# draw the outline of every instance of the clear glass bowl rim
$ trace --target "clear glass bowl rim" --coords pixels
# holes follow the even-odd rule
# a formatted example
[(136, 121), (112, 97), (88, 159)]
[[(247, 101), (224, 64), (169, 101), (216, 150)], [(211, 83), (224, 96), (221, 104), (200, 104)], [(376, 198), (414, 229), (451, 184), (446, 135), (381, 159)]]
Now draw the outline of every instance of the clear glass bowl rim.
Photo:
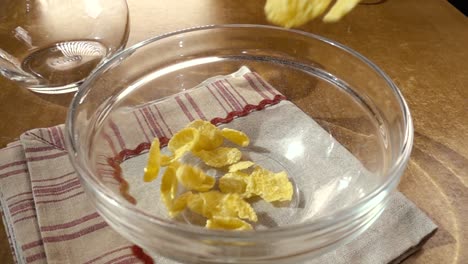
[[(400, 91), (387, 74), (371, 61), (359, 53), (348, 47), (335, 41), (310, 33), (293, 29), (287, 29), (274, 26), (250, 24), (221, 24), (192, 27), (158, 35), (143, 41), (116, 53), (98, 66), (83, 83), (74, 97), (69, 108), (65, 125), (66, 134), (65, 139), (66, 146), (70, 159), (80, 178), (90, 186), (94, 186), (94, 191), (109, 203), (118, 205), (121, 209), (128, 210), (133, 216), (165, 228), (184, 233), (205, 239), (245, 240), (256, 240), (255, 238), (263, 240), (269, 237), (277, 237), (283, 235), (300, 234), (304, 232), (316, 232), (320, 230), (331, 228), (343, 221), (359, 213), (359, 208), (364, 207), (377, 196), (388, 189), (398, 181), (409, 159), (412, 150), (414, 133), (411, 115), (407, 104)], [(360, 60), (381, 76), (395, 95), (399, 103), (403, 118), (404, 128), (403, 143), (396, 160), (389, 169), (388, 176), (382, 184), (360, 199), (353, 205), (339, 210), (327, 216), (319, 217), (311, 222), (290, 225), (251, 232), (229, 232), (213, 230), (176, 223), (148, 214), (131, 204), (127, 203), (118, 197), (93, 177), (87, 176), (93, 174), (91, 170), (81, 164), (74, 139), (74, 121), (78, 105), (84, 100), (93, 80), (97, 78), (115, 62), (129, 56), (140, 48), (160, 40), (185, 33), (218, 29), (240, 29), (246, 29), (250, 28), (281, 31), (302, 35), (331, 45), (346, 52)]]

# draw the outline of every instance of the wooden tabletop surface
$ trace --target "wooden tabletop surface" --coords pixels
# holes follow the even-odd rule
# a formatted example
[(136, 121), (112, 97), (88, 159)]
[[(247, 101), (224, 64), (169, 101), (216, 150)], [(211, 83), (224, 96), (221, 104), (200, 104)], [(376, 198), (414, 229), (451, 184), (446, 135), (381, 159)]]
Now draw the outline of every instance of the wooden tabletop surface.
[[(402, 192), (433, 219), (439, 226), (439, 230), (425, 245), (422, 250), (407, 259), (404, 263), (468, 263), (468, 183), (468, 18), (444, 0), (388, 0), (374, 5), (360, 5), (351, 13), (337, 24), (324, 24), (319, 20), (311, 22), (300, 29), (333, 39), (356, 50), (376, 63), (391, 77), (401, 90), (408, 103), (414, 120), (415, 132), (415, 143), (410, 162), (399, 187)], [(182, 28), (208, 24), (235, 23), (267, 24), (263, 14), (263, 1), (175, 0), (128, 0), (131, 22), (130, 45), (155, 35)], [(53, 126), (64, 122), (72, 94), (47, 96), (31, 93), (0, 77), (0, 148), (18, 138), (21, 133), (32, 128)], [(13, 263), (4, 230), (0, 227), (0, 263)]]

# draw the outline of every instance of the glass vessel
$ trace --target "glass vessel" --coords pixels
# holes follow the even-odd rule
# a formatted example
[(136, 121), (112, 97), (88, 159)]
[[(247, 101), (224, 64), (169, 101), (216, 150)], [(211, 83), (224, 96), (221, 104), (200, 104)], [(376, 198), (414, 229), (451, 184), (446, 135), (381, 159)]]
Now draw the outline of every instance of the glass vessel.
[[(186, 263), (298, 263), (329, 251), (355, 238), (364, 231), (380, 216), (397, 185), (409, 158), (413, 141), (413, 127), (408, 107), (399, 90), (384, 72), (365, 57), (345, 46), (331, 40), (305, 32), (260, 25), (220, 25), (182, 30), (149, 39), (118, 53), (98, 68), (84, 83), (72, 102), (66, 125), (67, 150), (89, 196), (104, 219), (119, 233), (144, 249), (160, 263), (166, 257)], [(194, 113), (192, 117), (205, 116), (218, 105), (214, 99), (211, 103), (197, 104), (203, 97), (196, 97), (194, 87), (211, 77), (229, 75), (246, 67), (254, 73), (287, 98), (276, 105), (243, 115), (221, 125), (241, 130), (251, 137), (251, 146), (241, 149), (255, 162), (275, 171), (286, 170), (295, 186), (292, 202), (270, 205), (258, 201), (251, 201), (259, 216), (254, 231), (234, 232), (207, 230), (187, 213), (178, 219), (170, 218), (159, 196), (159, 179), (146, 185), (142, 180), (149, 144), (154, 136), (170, 138), (171, 124), (187, 125), (191, 118), (175, 116), (173, 105), (184, 105), (183, 112)], [(243, 99), (228, 87), (240, 84), (236, 80), (208, 86), (210, 93), (232, 99), (232, 108)], [(129, 187), (122, 184), (123, 180), (128, 181), (134, 202), (121, 192)], [(258, 90), (263, 81), (252, 79), (253, 87)], [(129, 126), (129, 119), (140, 122)], [(217, 124), (216, 119), (207, 119)]]
[(24, 87), (39, 93), (64, 93), (76, 91), (79, 84), (98, 64), (124, 47), (128, 39), (129, 27), (128, 9), (126, 0), (0, 0), (0, 74)]

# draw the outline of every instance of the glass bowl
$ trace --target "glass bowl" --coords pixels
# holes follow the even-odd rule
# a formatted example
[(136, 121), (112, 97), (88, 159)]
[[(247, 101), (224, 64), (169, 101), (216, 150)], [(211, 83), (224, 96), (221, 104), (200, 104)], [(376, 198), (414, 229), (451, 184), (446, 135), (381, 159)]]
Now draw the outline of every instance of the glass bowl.
[(75, 92), (80, 84), (97, 65), (117, 52), (122, 50), (126, 44), (129, 34), (129, 14), (126, 0), (79, 0), (69, 1), (47, 0), (0, 0), (0, 75), (34, 92), (48, 94), (57, 94)]
[[(190, 263), (295, 263), (318, 256), (354, 239), (368, 228), (382, 214), (391, 193), (395, 190), (409, 157), (413, 140), (413, 127), (408, 107), (399, 90), (386, 74), (365, 57), (343, 45), (316, 35), (299, 31), (259, 25), (220, 25), (187, 29), (151, 38), (118, 53), (93, 72), (73, 99), (67, 119), (67, 147), (74, 165), (90, 198), (103, 218), (119, 233), (142, 248), (157, 260), (164, 258)], [(259, 217), (253, 231), (231, 231), (209, 230), (203, 227), (204, 221), (185, 212), (172, 220), (159, 197), (160, 179), (146, 184), (142, 180), (150, 143), (158, 136), (163, 146), (174, 132), (196, 118), (208, 119), (215, 125), (240, 129), (252, 138), (250, 146), (242, 149), (245, 157), (275, 172), (283, 170), (287, 172), (294, 187), (293, 201), (269, 204), (259, 199), (250, 200)], [(237, 87), (246, 87), (244, 97), (235, 94)], [(212, 176), (219, 177), (219, 171), (211, 171)], [(256, 92), (260, 100), (248, 92)]]

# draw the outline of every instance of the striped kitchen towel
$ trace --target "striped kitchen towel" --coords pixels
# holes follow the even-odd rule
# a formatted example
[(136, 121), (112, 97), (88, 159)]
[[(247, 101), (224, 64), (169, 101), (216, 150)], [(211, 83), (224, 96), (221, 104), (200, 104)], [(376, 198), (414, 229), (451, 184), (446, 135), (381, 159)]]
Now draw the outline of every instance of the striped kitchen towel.
[[(31, 130), (20, 136), (20, 141), (12, 143), (0, 151), (0, 200), (2, 215), (14, 257), (17, 263), (144, 263), (141, 252), (109, 227), (89, 202), (65, 150), (63, 126)], [(126, 150), (142, 146), (147, 149), (153, 137), (168, 140), (174, 132), (178, 130), (191, 120), (200, 119), (210, 120), (214, 124), (230, 123), (234, 118), (248, 115), (253, 111), (258, 111), (289, 103), (284, 96), (272, 87), (256, 74), (243, 67), (237, 72), (231, 75), (211, 78), (194, 88), (168, 98), (162, 103), (145, 105), (121, 110), (127, 118), (114, 123), (112, 117), (96, 144), (103, 144), (103, 152), (96, 154), (102, 158), (101, 176), (108, 178), (109, 182), (116, 181), (113, 167), (108, 162), (110, 156), (124, 161)], [(432, 221), (401, 194), (397, 193), (391, 198), (389, 207), (371, 229), (355, 241), (321, 257), (317, 263), (386, 263), (412, 252), (416, 249), (418, 244), (433, 233), (436, 228)], [(176, 263), (161, 257), (155, 263)], [(161, 112), (172, 118), (168, 119), (162, 118)]]

